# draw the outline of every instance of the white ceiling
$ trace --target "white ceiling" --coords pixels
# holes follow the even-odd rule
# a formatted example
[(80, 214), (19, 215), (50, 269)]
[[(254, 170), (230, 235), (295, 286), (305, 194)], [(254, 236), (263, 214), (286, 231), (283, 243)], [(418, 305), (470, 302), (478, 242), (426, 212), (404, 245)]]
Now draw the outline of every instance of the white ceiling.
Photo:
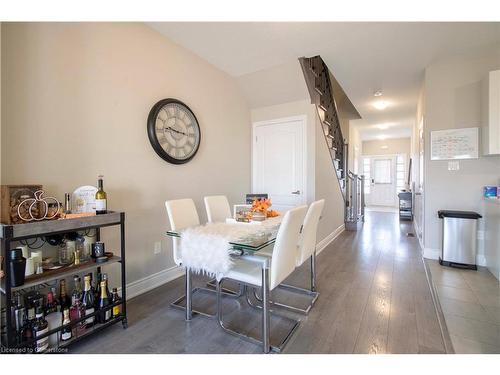
[[(454, 55), (478, 52), (500, 43), (500, 23), (250, 23), (148, 23), (155, 29), (175, 42), (189, 49), (215, 66), (236, 78), (252, 108), (308, 98), (297, 58), (320, 54), (363, 118), (355, 122), (359, 127), (362, 139), (373, 139), (382, 133), (389, 138), (399, 138), (410, 134), (415, 115), (418, 93), (421, 86), (425, 67), (435, 60)], [(383, 99), (391, 103), (387, 109), (380, 111), (373, 108), (373, 93), (377, 90), (383, 90)], [(387, 124), (388, 128), (384, 130), (377, 128), (381, 124)]]

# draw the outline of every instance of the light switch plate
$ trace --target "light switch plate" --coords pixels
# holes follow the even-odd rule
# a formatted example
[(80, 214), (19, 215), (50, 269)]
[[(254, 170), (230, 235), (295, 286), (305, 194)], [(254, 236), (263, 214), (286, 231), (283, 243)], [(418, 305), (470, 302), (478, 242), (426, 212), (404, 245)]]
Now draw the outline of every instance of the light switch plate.
[(449, 161), (448, 164), (448, 170), (451, 171), (456, 171), (460, 169), (459, 161)]
[(154, 247), (154, 254), (158, 254), (161, 253), (161, 242), (159, 241), (157, 242), (155, 242)]

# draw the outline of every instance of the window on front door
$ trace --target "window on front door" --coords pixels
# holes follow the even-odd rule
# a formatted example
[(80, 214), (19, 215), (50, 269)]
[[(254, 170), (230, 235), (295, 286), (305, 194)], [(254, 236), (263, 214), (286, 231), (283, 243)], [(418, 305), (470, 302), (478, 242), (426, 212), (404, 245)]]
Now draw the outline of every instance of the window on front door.
[(392, 166), (391, 168), (392, 160), (390, 159), (375, 159), (374, 162), (374, 184), (391, 184), (392, 182), (391, 176), (391, 172)]

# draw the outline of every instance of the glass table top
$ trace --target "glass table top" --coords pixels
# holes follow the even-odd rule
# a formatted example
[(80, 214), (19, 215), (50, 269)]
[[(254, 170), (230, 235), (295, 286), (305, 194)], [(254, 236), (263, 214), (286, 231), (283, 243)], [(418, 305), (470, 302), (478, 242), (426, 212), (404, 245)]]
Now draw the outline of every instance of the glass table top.
[[(272, 244), (275, 242), (278, 230), (278, 227), (276, 227), (271, 229), (267, 228), (257, 232), (250, 235), (246, 235), (233, 241), (229, 242), (233, 249), (238, 250), (258, 251)], [(165, 235), (172, 237), (181, 238), (181, 233), (176, 231), (167, 231)]]

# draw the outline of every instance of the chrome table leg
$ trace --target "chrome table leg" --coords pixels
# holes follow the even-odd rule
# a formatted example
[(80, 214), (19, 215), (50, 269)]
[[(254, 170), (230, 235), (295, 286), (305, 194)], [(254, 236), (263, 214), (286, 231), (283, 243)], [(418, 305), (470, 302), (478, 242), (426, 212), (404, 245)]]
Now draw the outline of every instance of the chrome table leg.
[(263, 265), (262, 272), (262, 297), (263, 301), (262, 318), (262, 339), (263, 349), (264, 353), (269, 353), (270, 349), (270, 322), (269, 299), (269, 269), (267, 263)]
[(189, 322), (192, 318), (192, 282), (190, 270), (186, 267), (185, 287), (186, 303), (185, 316), (185, 320)]
[(314, 252), (311, 256), (310, 260), (311, 262), (311, 291), (314, 292), (316, 291), (316, 253)]

